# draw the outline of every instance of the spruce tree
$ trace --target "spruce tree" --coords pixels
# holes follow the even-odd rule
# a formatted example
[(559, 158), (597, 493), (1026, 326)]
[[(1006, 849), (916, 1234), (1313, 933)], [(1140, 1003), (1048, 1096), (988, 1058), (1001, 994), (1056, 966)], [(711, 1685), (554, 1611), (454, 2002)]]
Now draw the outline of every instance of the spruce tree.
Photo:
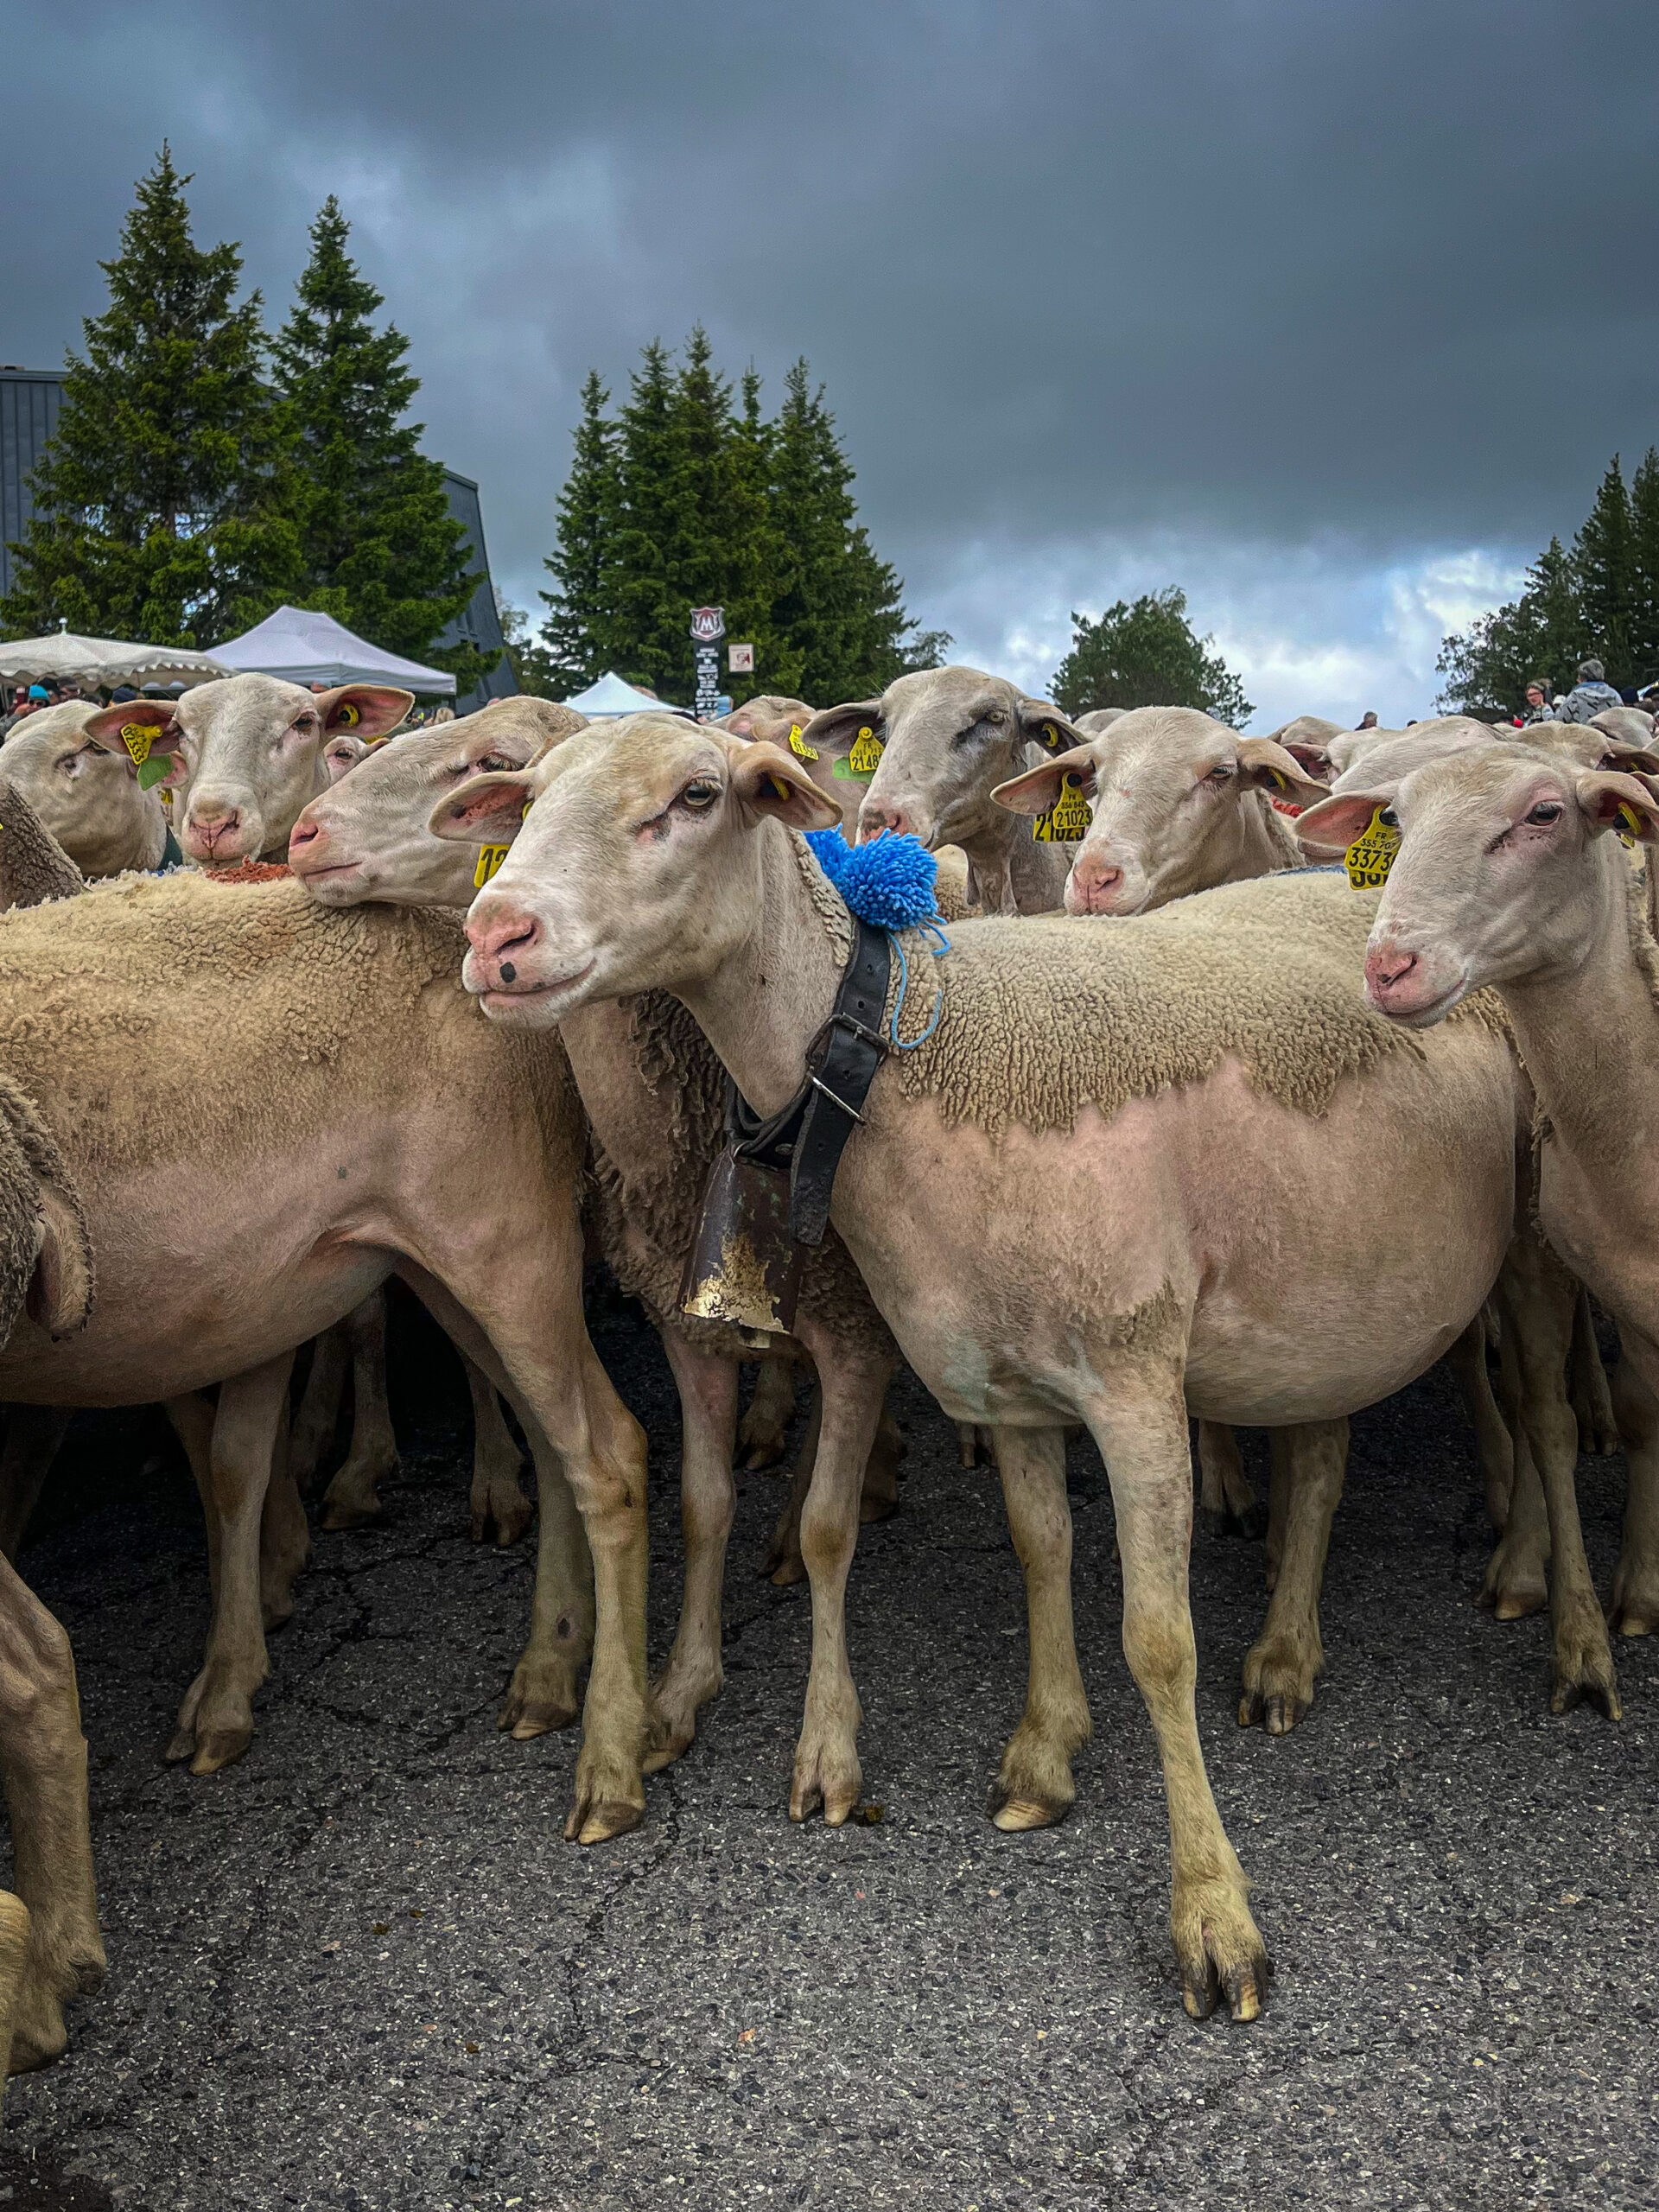
[(1574, 540), (1573, 562), (1577, 595), (1583, 622), (1597, 655), (1603, 659), (1608, 681), (1617, 688), (1629, 684), (1634, 671), (1633, 636), (1637, 610), (1637, 586), (1632, 515), (1618, 454), (1605, 474), (1590, 512)]
[(312, 255), (296, 288), (296, 303), (273, 347), (277, 384), (298, 447), (290, 505), (302, 551), (296, 603), (328, 613), (356, 633), (388, 651), (450, 670), (461, 692), (473, 689), (493, 664), (493, 658), (467, 644), (434, 650), (441, 630), (465, 609), (477, 584), (464, 529), (450, 512), (442, 467), (419, 452), (420, 426), (402, 420), (420, 387), (407, 365), (408, 340), (393, 326), (373, 327), (384, 296), (362, 276), (346, 251), (351, 227), (331, 194), (311, 226)]
[(1631, 643), (1631, 682), (1643, 687), (1659, 678), (1659, 452), (1650, 446), (1633, 480), (1630, 494), (1634, 577)]
[(539, 594), (549, 611), (541, 633), (548, 662), (565, 693), (584, 689), (626, 653), (622, 652), (614, 598), (621, 491), (616, 426), (605, 412), (610, 394), (591, 370), (582, 386), (581, 418), (575, 434), (573, 463), (557, 503), (558, 526), (555, 551), (543, 562), (556, 587)]
[(1510, 715), (1521, 710), (1528, 684), (1538, 677), (1554, 696), (1571, 688), (1579, 660), (1590, 648), (1578, 596), (1573, 561), (1554, 537), (1547, 550), (1527, 570), (1525, 586), (1518, 599), (1477, 619), (1467, 632), (1446, 637), (1437, 660), (1437, 670), (1445, 680), (1437, 704), (1483, 719)]
[(32, 479), (36, 512), (16, 556), (14, 588), (0, 610), (0, 623), (15, 636), (67, 626), (77, 632), (196, 647), (208, 647), (245, 626), (253, 609), (290, 588), (298, 563), (296, 532), (282, 512), (286, 470), (284, 424), (261, 377), (264, 347), (259, 292), (236, 302), (243, 263), (234, 242), (202, 250), (193, 241), (185, 187), (165, 143), (124, 223), (118, 257), (104, 264), (111, 302), (101, 316), (84, 321), (86, 356), (68, 355), (57, 431)]
[(1074, 644), (1053, 677), (1050, 696), (1067, 714), (1073, 715), (1108, 706), (1128, 708), (1158, 704), (1196, 708), (1235, 728), (1243, 727), (1254, 711), (1236, 676), (1211, 648), (1211, 639), (1197, 637), (1187, 617), (1185, 594), (1176, 587), (1108, 607), (1097, 621), (1073, 612)]

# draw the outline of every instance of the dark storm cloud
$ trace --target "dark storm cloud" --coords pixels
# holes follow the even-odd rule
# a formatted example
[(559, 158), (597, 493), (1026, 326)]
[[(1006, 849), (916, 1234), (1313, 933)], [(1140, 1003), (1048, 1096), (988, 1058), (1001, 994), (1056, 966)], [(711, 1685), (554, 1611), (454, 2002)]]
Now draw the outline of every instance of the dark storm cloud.
[(1605, 457), (1659, 436), (1655, 86), (1659, 14), (1651, 5), (1343, 3), (1032, 4), (490, 6), (74, 6), (16, 12), (6, 38), (9, 149), (0, 251), (0, 356), (52, 362), (100, 297), (95, 257), (110, 252), (133, 180), (164, 134), (189, 168), (200, 234), (239, 236), (275, 309), (284, 305), (311, 211), (334, 188), (356, 221), (362, 257), (416, 344), (430, 448), (483, 480), (496, 566), (528, 579), (547, 541), (577, 383), (590, 363), (620, 383), (642, 340), (706, 321), (724, 361), (776, 374), (801, 351), (830, 387), (878, 537), (918, 578), (942, 575), (969, 543), (1028, 549), (1158, 531), (1216, 543), (1526, 547), (1577, 520)]

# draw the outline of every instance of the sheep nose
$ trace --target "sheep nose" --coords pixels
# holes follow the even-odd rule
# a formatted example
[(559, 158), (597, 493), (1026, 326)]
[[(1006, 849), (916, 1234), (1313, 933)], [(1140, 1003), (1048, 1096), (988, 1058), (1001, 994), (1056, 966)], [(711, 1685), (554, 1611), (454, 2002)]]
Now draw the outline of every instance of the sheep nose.
[(902, 807), (867, 805), (861, 811), (859, 824), (859, 842), (870, 842), (889, 831), (900, 835), (908, 834), (910, 827), (908, 817)]
[(1365, 962), (1364, 971), (1367, 987), (1375, 997), (1383, 998), (1400, 985), (1418, 965), (1417, 956), (1396, 946), (1382, 945), (1369, 952)]
[(467, 934), (480, 963), (494, 965), (502, 981), (510, 986), (517, 978), (515, 962), (531, 951), (542, 938), (541, 924), (534, 918), (513, 908), (497, 908), (467, 919)]
[(289, 855), (291, 861), (296, 855), (307, 852), (321, 840), (322, 834), (320, 825), (302, 816), (296, 824), (290, 836)]

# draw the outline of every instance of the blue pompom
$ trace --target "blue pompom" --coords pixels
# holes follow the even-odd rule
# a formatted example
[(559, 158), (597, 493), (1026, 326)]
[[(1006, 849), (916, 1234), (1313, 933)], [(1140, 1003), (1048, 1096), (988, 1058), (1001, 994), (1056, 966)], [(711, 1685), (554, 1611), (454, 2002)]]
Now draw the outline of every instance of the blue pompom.
[(936, 897), (937, 861), (914, 837), (887, 833), (873, 842), (849, 848), (837, 830), (810, 834), (808, 841), (819, 864), (852, 912), (873, 926), (893, 931), (916, 927), (937, 918)]

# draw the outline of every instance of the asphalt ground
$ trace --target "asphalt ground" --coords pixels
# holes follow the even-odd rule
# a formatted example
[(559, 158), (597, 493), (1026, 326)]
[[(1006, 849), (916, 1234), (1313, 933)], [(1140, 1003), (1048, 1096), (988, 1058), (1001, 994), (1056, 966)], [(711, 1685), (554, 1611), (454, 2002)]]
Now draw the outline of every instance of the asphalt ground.
[[(1256, 2025), (1184, 2018), (1167, 1939), (1166, 1821), (1151, 1731), (1122, 1659), (1110, 1499), (1091, 1448), (1071, 1447), (1078, 1636), (1095, 1723), (1071, 1817), (1051, 1832), (1003, 1837), (986, 1820), (984, 1794), (1024, 1694), (1023, 1598), (992, 1476), (957, 1470), (953, 1433), (913, 1382), (901, 1403), (910, 1446), (898, 1516), (861, 1534), (849, 1605), (867, 1790), (880, 1824), (791, 1827), (785, 1804), (808, 1657), (808, 1597), (753, 1576), (781, 1484), (744, 1476), (728, 1574), (724, 1689), (683, 1763), (652, 1781), (643, 1828), (587, 1853), (559, 1839), (576, 1745), (569, 1732), (523, 1746), (495, 1732), (496, 1703), (524, 1631), (532, 1557), (467, 1541), (466, 1399), (421, 1318), (398, 1314), (392, 1382), (405, 1459), (383, 1529), (321, 1538), (241, 1764), (207, 1781), (157, 1762), (206, 1628), (200, 1520), (182, 1471), (141, 1471), (162, 1435), (155, 1414), (87, 1418), (71, 1436), (23, 1569), (73, 1636), (92, 1759), (92, 1820), (111, 1977), (73, 2012), (68, 2055), (6, 2094), (0, 2205), (187, 2212), (765, 2205), (988, 2212), (994, 2207), (1653, 2205), (1659, 2194), (1654, 1783), (1659, 1760), (1659, 1647), (1620, 1645), (1625, 1719), (1548, 1715), (1546, 1624), (1496, 1624), (1470, 1603), (1488, 1545), (1463, 1414), (1439, 1375), (1359, 1419), (1325, 1590), (1325, 1682), (1311, 1718), (1281, 1741), (1235, 1725), (1237, 1667), (1262, 1615), (1261, 1546), (1199, 1534), (1192, 1563), (1201, 1728), (1222, 1815), (1249, 1872), (1277, 1980)], [(660, 1351), (629, 1308), (594, 1314), (601, 1356), (649, 1432), (653, 1462), (652, 1643), (666, 1654), (677, 1585), (677, 1411)], [(1592, 1563), (1605, 1590), (1617, 1550), (1623, 1462), (1584, 1460), (1580, 1484)]]

